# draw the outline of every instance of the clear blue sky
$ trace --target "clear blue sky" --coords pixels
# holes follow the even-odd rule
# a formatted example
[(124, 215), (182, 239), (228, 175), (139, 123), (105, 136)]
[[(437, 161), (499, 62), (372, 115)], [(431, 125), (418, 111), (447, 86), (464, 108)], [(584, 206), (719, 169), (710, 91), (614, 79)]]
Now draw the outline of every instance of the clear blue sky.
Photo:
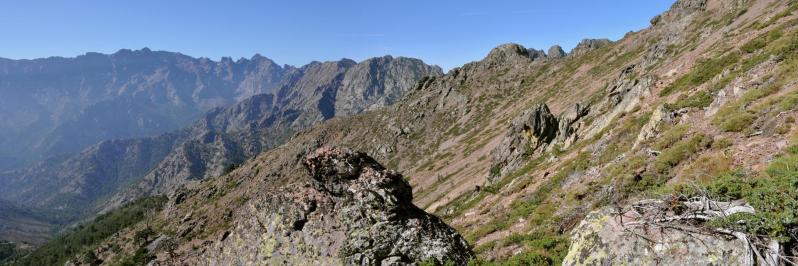
[(480, 59), (492, 48), (502, 43), (513, 42), (543, 50), (553, 44), (561, 44), (567, 51), (583, 38), (620, 38), (628, 31), (642, 29), (648, 25), (650, 18), (666, 10), (675, 0), (618, 0), (606, 1), (584, 0), (495, 0), (491, 1), (451, 0), (337, 0), (229, 1), (176, 0), (106, 1), (24, 0), (26, 1), (0, 1), (0, 57), (22, 59), (56, 56), (74, 56), (89, 52), (112, 53), (122, 48), (137, 49), (148, 47), (154, 50), (174, 51), (197, 57), (208, 57), (217, 61), (221, 56), (248, 57), (258, 52), (282, 64), (301, 65), (313, 61), (336, 60), (344, 57), (358, 60), (386, 54), (419, 58), (447, 69)]

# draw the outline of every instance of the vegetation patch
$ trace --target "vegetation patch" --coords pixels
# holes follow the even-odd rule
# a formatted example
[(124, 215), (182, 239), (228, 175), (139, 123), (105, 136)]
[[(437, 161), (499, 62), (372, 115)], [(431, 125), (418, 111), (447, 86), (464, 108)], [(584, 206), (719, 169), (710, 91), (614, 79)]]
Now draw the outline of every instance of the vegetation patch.
[(695, 161), (690, 164), (682, 171), (681, 178), (682, 182), (686, 181), (691, 182), (691, 181), (706, 182), (717, 176), (720, 176), (729, 172), (732, 170), (733, 158), (721, 152), (717, 152), (713, 153), (701, 154)]
[(711, 145), (712, 140), (702, 133), (696, 133), (694, 136), (680, 141), (676, 143), (671, 147), (662, 151), (660, 155), (654, 160), (654, 165), (658, 173), (667, 174), (676, 166), (685, 159), (694, 154), (707, 148)]
[(713, 98), (710, 94), (705, 91), (700, 91), (690, 96), (684, 95), (680, 96), (676, 102), (672, 104), (666, 104), (665, 108), (672, 111), (677, 110), (684, 108), (704, 108), (709, 106), (712, 102)]
[(74, 259), (79, 255), (85, 258), (94, 256), (93, 251), (100, 242), (123, 229), (144, 220), (150, 212), (160, 210), (167, 199), (165, 196), (157, 196), (138, 200), (108, 213), (99, 216), (89, 223), (82, 225), (62, 234), (45, 244), (29, 253), (21, 253), (5, 261), (15, 265), (63, 265), (67, 260)]
[(733, 52), (719, 58), (706, 59), (698, 61), (691, 71), (678, 79), (660, 92), (660, 96), (667, 96), (675, 92), (681, 91), (703, 84), (719, 74), (724, 70), (737, 63), (740, 59), (739, 54)]
[(16, 251), (16, 246), (15, 244), (10, 242), (0, 241), (0, 262), (14, 255)]
[(757, 100), (772, 94), (778, 91), (781, 85), (777, 83), (762, 89), (752, 89), (743, 94), (740, 98), (723, 106), (717, 113), (713, 119), (712, 123), (717, 126), (722, 130), (728, 132), (740, 132), (749, 127), (753, 122), (757, 116), (755, 112), (747, 108), (749, 104)]
[(720, 176), (705, 186), (712, 196), (725, 200), (734, 200), (743, 199), (757, 210), (755, 214), (736, 214), (711, 222), (712, 226), (727, 228), (747, 232), (754, 235), (763, 235), (771, 237), (783, 243), (796, 241), (791, 233), (798, 228), (798, 188), (798, 154), (795, 153), (798, 149), (791, 149), (791, 151), (776, 158), (762, 174), (754, 176), (741, 171), (737, 171)]

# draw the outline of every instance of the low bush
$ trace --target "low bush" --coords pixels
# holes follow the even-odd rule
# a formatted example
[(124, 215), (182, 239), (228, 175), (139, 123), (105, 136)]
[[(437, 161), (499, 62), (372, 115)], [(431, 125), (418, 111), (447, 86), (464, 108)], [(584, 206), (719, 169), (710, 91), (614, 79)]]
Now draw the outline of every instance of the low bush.
[(673, 145), (679, 141), (684, 138), (688, 131), (689, 127), (686, 125), (677, 125), (670, 128), (661, 134), (659, 138), (652, 144), (652, 147), (658, 150), (663, 150), (669, 148)]
[(739, 171), (722, 176), (708, 186), (710, 193), (725, 200), (744, 199), (756, 209), (756, 213), (752, 215), (748, 214), (733, 215), (713, 222), (713, 226), (725, 227), (748, 232), (757, 235), (766, 235), (783, 242), (792, 241), (791, 231), (798, 229), (798, 178), (798, 156), (794, 153), (788, 153), (777, 158), (771, 163), (763, 174), (759, 176), (750, 176)]
[(689, 88), (703, 84), (719, 74), (724, 70), (736, 64), (740, 59), (739, 54), (733, 52), (729, 54), (715, 59), (705, 59), (698, 62), (693, 66), (691, 71), (679, 78), (660, 92), (660, 96), (667, 96), (675, 92), (682, 91)]
[(704, 91), (700, 91), (690, 96), (684, 95), (680, 96), (676, 103), (666, 105), (666, 109), (671, 110), (676, 110), (684, 108), (703, 108), (707, 107), (711, 104), (713, 100), (712, 96), (708, 93)]
[(657, 172), (665, 174), (670, 172), (670, 169), (676, 166), (686, 158), (700, 151), (710, 147), (712, 140), (701, 133), (698, 133), (687, 139), (682, 140), (676, 143), (671, 147), (662, 151), (660, 155), (656, 159), (654, 163)]

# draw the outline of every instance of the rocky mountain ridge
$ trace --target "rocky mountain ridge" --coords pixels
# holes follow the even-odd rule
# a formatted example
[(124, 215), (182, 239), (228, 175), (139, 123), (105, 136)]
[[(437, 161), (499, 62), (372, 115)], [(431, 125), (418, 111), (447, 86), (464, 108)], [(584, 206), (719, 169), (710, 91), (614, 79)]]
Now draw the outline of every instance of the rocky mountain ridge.
[(49, 156), (74, 153), (102, 140), (155, 135), (184, 127), (209, 109), (228, 105), (260, 93), (272, 93), (284, 84), (286, 75), (296, 71), (295, 67), (278, 65), (268, 58), (256, 55), (249, 59), (234, 60), (227, 58), (217, 61), (144, 48), (140, 50), (124, 49), (112, 54), (89, 53), (73, 58), (56, 57), (28, 60), (0, 59), (0, 89), (4, 96), (0, 101), (0, 110), (4, 115), (0, 120), (0, 169), (7, 170)]

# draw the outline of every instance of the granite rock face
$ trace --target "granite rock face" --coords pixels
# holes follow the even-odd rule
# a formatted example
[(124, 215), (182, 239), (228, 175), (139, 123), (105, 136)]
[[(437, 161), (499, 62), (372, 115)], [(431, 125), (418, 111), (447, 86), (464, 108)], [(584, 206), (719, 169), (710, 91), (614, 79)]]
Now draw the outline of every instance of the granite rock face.
[(442, 70), (438, 67), (424, 64), (421, 60), (411, 58), (386, 56), (366, 60), (349, 69), (341, 83), (341, 87), (337, 92), (335, 102), (335, 110), (338, 116), (347, 116), (385, 106), (397, 100), (423, 76), (438, 76), (442, 74)]
[(422, 262), (452, 263), (464, 266), (473, 256), (468, 243), (453, 229), (436, 217), (426, 213), (412, 204), (412, 189), (400, 174), (387, 170), (372, 158), (362, 153), (343, 149), (322, 148), (308, 155), (302, 164), (307, 169), (309, 185), (280, 187), (245, 204), (246, 208), (235, 215), (236, 224), (223, 240), (212, 245), (199, 257), (190, 257), (190, 263), (217, 264), (360, 265), (409, 265)]
[(558, 123), (557, 118), (553, 115), (545, 104), (540, 104), (525, 111), (513, 120), (506, 133), (504, 138), (497, 148), (492, 151), (492, 164), (489, 179), (492, 183), (496, 181), (502, 176), (521, 166), (524, 160), (544, 147), (556, 138), (558, 127)]
[(492, 160), (491, 168), (488, 179), (491, 182), (496, 182), (503, 176), (508, 174), (522, 166), (530, 157), (553, 147), (553, 144), (557, 144), (559, 148), (566, 148), (577, 140), (577, 131), (581, 126), (580, 119), (586, 116), (590, 110), (589, 106), (585, 106), (578, 104), (564, 113), (559, 117), (553, 115), (546, 104), (539, 104), (534, 107), (525, 111), (513, 120), (500, 144), (491, 152)]
[(563, 50), (561, 46), (557, 45), (553, 45), (548, 49), (548, 53), (547, 54), (548, 58), (556, 59), (563, 58), (567, 56), (567, 53)]

